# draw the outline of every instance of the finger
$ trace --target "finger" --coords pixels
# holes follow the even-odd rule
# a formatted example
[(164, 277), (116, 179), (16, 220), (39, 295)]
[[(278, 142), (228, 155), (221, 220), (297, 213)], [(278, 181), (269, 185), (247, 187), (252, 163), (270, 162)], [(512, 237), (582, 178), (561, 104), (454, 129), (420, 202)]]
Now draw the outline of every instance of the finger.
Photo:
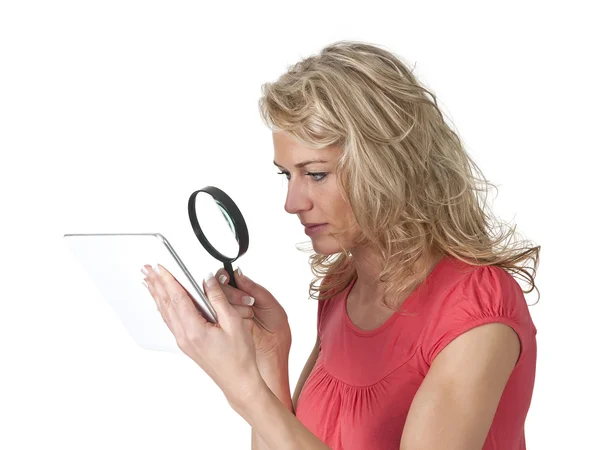
[(247, 319), (249, 320), (244, 320), (243, 319), (242, 324), (252, 335), (255, 328), (255, 321), (251, 319)]
[(229, 302), (226, 296), (217, 280), (211, 272), (205, 278), (203, 282), (203, 286), (209, 300), (217, 313), (219, 324), (223, 329), (228, 329), (233, 321), (237, 316), (232, 306)]
[[(218, 281), (222, 277), (224, 277), (224, 284), (222, 283), (219, 285), (232, 305), (251, 305), (254, 303), (254, 299), (250, 300), (251, 296), (246, 292), (237, 288), (232, 287), (228, 284), (229, 280), (229, 276), (225, 269), (221, 268), (216, 272), (215, 277)], [(246, 299), (243, 297), (249, 297)], [(248, 302), (244, 301), (248, 300)]]
[(152, 287), (154, 291), (153, 297), (159, 309), (164, 316), (165, 314), (165, 319), (169, 318), (170, 314), (169, 310), (171, 301), (167, 293), (159, 279), (154, 272), (152, 266), (148, 265), (144, 265), (148, 274), (147, 277), (147, 281), (149, 288)]
[(215, 278), (219, 281), (219, 283), (223, 285), (227, 285), (229, 282), (229, 275), (227, 271), (223, 268), (219, 268), (215, 274)]
[(157, 289), (157, 285), (159, 282), (155, 281), (149, 276), (145, 278), (148, 289), (152, 297), (163, 320), (171, 332), (171, 333), (175, 334), (176, 328), (174, 328), (170, 315), (165, 306), (164, 296), (165, 294), (164, 289)]
[(254, 311), (252, 307), (248, 306), (232, 305), (235, 310), (239, 313), (242, 318), (246, 319), (250, 319), (255, 316), (254, 315)]
[(169, 307), (171, 321), (176, 329), (182, 333), (179, 336), (183, 338), (196, 331), (199, 326), (209, 323), (201, 314), (195, 306), (188, 293), (168, 270), (159, 264), (157, 264), (158, 269), (158, 273), (154, 275), (157, 281), (163, 288), (169, 301), (168, 305)]
[(235, 281), (239, 289), (248, 295), (256, 299), (256, 305), (258, 308), (272, 306), (268, 304), (272, 297), (271, 293), (262, 286), (241, 273), (239, 266), (234, 272)]

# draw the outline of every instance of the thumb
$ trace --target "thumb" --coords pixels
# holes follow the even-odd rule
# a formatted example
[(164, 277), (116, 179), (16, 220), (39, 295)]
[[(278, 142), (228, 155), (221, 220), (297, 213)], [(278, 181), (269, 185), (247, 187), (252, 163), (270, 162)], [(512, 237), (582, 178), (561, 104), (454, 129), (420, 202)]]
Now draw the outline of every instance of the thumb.
[(205, 278), (203, 282), (206, 295), (211, 304), (214, 308), (217, 314), (217, 323), (223, 328), (228, 327), (232, 319), (237, 312), (229, 302), (225, 294), (211, 271)]
[(274, 300), (273, 296), (269, 291), (259, 284), (255, 282), (242, 273), (241, 269), (238, 267), (234, 273), (235, 281), (239, 289), (245, 292), (251, 296), (255, 298), (255, 303), (265, 306), (269, 306)]

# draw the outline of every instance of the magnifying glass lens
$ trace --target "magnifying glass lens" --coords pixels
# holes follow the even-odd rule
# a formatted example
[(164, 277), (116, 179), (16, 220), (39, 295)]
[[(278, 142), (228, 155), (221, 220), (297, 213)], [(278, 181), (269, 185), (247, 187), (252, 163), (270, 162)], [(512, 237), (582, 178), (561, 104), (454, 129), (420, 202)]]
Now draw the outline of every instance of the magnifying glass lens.
[(223, 215), (232, 233), (235, 237), (237, 242), (239, 242), (239, 240), (236, 229), (233, 222), (226, 209), (222, 204), (221, 202), (215, 199), (215, 203), (217, 204)]
[(219, 201), (214, 199), (210, 194), (203, 192), (199, 192), (195, 200), (196, 217), (199, 225), (210, 244), (220, 253), (228, 258), (233, 259), (237, 257), (239, 250), (239, 244), (237, 235), (234, 224), (227, 211)]
[(196, 236), (207, 251), (215, 258), (222, 262), (229, 276), (229, 283), (232, 287), (236, 287), (232, 263), (247, 251), (249, 243), (248, 230), (244, 219), (238, 207), (226, 193), (213, 186), (208, 186), (192, 193), (188, 201), (188, 213), (192, 227)]

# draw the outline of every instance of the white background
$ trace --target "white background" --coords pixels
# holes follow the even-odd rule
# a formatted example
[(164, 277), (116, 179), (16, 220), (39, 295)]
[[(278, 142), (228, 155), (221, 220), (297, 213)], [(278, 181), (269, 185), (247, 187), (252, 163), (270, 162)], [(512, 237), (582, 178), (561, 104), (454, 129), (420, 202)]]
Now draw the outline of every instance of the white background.
[[(0, 338), (0, 448), (5, 449), (217, 449), (250, 448), (250, 426), (230, 408), (220, 390), (202, 370), (185, 356), (140, 350), (66, 250), (62, 238), (64, 233), (160, 232), (166, 236), (198, 280), (219, 264), (202, 262), (204, 250), (192, 232), (187, 215), (187, 200), (192, 191), (211, 184), (224, 189), (238, 204), (250, 227), (250, 248), (239, 262), (246, 275), (268, 287), (288, 311), (293, 334), (290, 367), (291, 392), (315, 340), (316, 302), (308, 299), (309, 258), (294, 247), (307, 239), (297, 219), (283, 211), (286, 182), (273, 165), (272, 135), (259, 118), (257, 102), (262, 82), (275, 80), (287, 66), (338, 39), (361, 40), (385, 46), (407, 61), (421, 81), (432, 89), (485, 176), (500, 188), (488, 197), (496, 214), (543, 248), (536, 279), (542, 298), (530, 310), (538, 330), (537, 380), (526, 426), (528, 449), (596, 448), (599, 393), (598, 346), (598, 186), (598, 28), (591, 2), (378, 2), (269, 2), (225, 3), (121, 0), (117, 1), (5, 1), (0, 4), (0, 178), (2, 231)], [(537, 301), (536, 291), (526, 295), (529, 305)]]

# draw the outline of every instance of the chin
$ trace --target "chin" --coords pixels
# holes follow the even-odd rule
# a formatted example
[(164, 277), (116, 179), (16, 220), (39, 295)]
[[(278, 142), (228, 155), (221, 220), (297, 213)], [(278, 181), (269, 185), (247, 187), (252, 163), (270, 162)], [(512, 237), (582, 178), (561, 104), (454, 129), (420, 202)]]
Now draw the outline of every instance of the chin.
[(342, 252), (342, 248), (334, 238), (326, 236), (318, 236), (312, 239), (312, 246), (314, 250), (317, 254), (324, 255), (330, 255)]

